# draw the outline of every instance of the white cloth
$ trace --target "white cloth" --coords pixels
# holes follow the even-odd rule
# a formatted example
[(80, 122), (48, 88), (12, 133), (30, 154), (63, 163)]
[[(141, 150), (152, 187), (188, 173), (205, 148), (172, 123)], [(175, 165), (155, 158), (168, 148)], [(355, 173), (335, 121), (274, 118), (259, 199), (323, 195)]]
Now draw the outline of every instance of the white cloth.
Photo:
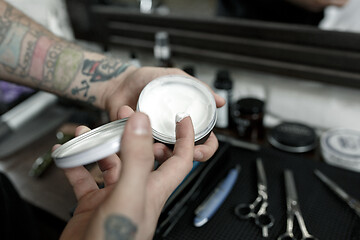
[(320, 23), (319, 26), (321, 29), (328, 30), (349, 31), (350, 32), (360, 32), (360, 0), (349, 0), (347, 4), (342, 7), (338, 7), (330, 6), (325, 9), (325, 15), (323, 19)]

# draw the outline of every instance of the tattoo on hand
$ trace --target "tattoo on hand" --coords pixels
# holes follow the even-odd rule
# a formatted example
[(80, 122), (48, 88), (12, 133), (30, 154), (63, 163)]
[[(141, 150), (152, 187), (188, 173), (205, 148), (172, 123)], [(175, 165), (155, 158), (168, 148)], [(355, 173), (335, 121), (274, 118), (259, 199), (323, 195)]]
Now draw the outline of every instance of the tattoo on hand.
[(105, 239), (108, 240), (133, 240), (137, 231), (137, 226), (128, 218), (122, 215), (110, 215), (105, 221), (105, 226), (104, 224), (105, 232)]
[[(82, 95), (85, 99), (88, 95), (88, 91), (90, 87), (89, 82), (88, 84), (87, 80), (84, 80), (81, 82), (82, 86), (80, 87), (76, 87), (71, 90), (72, 95), (76, 96), (77, 95), (82, 92), (83, 92), (83, 95)], [(96, 102), (96, 97), (94, 96), (90, 96), (87, 100), (88, 103), (90, 104), (94, 104), (95, 100)]]
[(84, 80), (81, 82), (82, 86), (81, 88), (77, 87), (73, 88), (72, 90), (72, 94), (75, 95), (76, 95), (81, 92), (84, 92), (83, 96), (86, 97), (87, 97), (88, 89), (89, 91), (90, 86), (86, 80)]

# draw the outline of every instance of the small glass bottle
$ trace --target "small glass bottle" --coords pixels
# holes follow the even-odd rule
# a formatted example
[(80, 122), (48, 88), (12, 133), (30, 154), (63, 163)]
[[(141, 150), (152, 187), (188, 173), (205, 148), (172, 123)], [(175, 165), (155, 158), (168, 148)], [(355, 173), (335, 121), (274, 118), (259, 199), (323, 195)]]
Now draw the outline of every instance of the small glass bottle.
[(216, 127), (226, 129), (224, 128), (228, 128), (231, 124), (231, 114), (230, 109), (232, 97), (232, 93), (233, 83), (227, 70), (219, 70), (216, 75), (216, 78), (214, 82), (214, 90), (215, 92), (226, 100), (226, 104), (222, 107), (218, 109), (217, 110), (218, 117), (217, 120)]
[(262, 100), (254, 98), (244, 98), (237, 101), (233, 106), (232, 117), (233, 115), (233, 120), (235, 124), (238, 136), (243, 139), (253, 141), (261, 140), (264, 136), (264, 128), (263, 124), (264, 110), (264, 103)]
[(141, 66), (141, 63), (138, 58), (135, 52), (131, 52), (130, 55), (130, 59), (129, 63), (130, 63), (134, 66), (138, 68), (142, 67)]
[(157, 32), (155, 35), (154, 56), (157, 61), (157, 66), (160, 67), (173, 67), (173, 64), (171, 58), (171, 50), (169, 40), (169, 36), (167, 32), (163, 31), (160, 32)]

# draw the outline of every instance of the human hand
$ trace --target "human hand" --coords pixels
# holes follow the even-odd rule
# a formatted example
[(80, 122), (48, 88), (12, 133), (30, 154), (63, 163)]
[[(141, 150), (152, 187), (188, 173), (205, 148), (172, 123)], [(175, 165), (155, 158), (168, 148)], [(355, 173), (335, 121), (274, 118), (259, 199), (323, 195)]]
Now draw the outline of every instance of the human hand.
[(310, 11), (317, 12), (322, 11), (325, 7), (330, 6), (336, 6), (340, 7), (345, 5), (348, 1), (349, 0), (287, 0), (290, 2), (301, 7)]
[[(127, 105), (134, 109), (136, 108), (137, 101), (140, 94), (143, 88), (151, 81), (161, 76), (170, 75), (184, 75), (190, 77), (192, 77), (180, 69), (174, 68), (146, 67), (142, 67), (137, 69), (131, 68), (124, 78), (119, 81), (112, 81), (108, 88), (105, 92), (106, 96), (104, 96), (105, 100), (105, 107), (108, 111), (110, 115), (111, 120), (116, 120), (120, 118), (120, 108), (125, 105)], [(221, 107), (226, 104), (223, 98), (216, 94), (209, 88), (214, 96), (217, 107)]]
[[(131, 69), (129, 74), (126, 75), (126, 78), (119, 82), (113, 81), (118, 85), (110, 87), (112, 88), (107, 91), (107, 100), (106, 107), (109, 111), (111, 120), (115, 120), (125, 117), (121, 114), (121, 110), (124, 105), (128, 105), (133, 109), (135, 109), (138, 98), (145, 85), (155, 78), (166, 75), (183, 75), (192, 77), (180, 69), (172, 68), (144, 67), (135, 70)], [(218, 142), (214, 133), (212, 132), (207, 140), (204, 144), (198, 145), (195, 147), (194, 158), (195, 161), (206, 161), (214, 154), (218, 147)], [(165, 145), (159, 143), (155, 145), (155, 155), (157, 160), (161, 162), (172, 155), (172, 151), (168, 149)], [(217, 107), (221, 107), (225, 104), (225, 100), (210, 89), (214, 96)], [(130, 115), (133, 111), (128, 110)]]
[[(193, 125), (189, 116), (185, 118), (176, 124), (176, 135), (177, 139), (174, 150), (173, 155), (162, 164), (157, 170), (153, 171), (154, 163), (152, 131), (148, 117), (142, 113), (134, 113), (128, 120), (122, 137), (121, 144), (120, 159), (114, 154), (98, 162), (100, 168), (103, 173), (105, 188), (99, 189), (90, 173), (83, 166), (64, 170), (73, 188), (78, 201), (78, 205), (72, 218), (68, 223), (60, 239), (142, 239), (152, 239), (159, 216), (166, 201), (170, 195), (190, 171), (193, 165), (194, 137)], [(85, 127), (79, 127), (76, 133), (78, 135), (89, 130)]]
[[(214, 133), (212, 132), (211, 131), (210, 135), (207, 140), (203, 144), (197, 145), (194, 148), (194, 161), (199, 161), (203, 162), (208, 160), (214, 154), (218, 147), (218, 141)], [(166, 146), (166, 145), (159, 142), (155, 143), (154, 144), (154, 152), (156, 160), (161, 164), (162, 163), (173, 155), (173, 151)], [(121, 108), (120, 106), (119, 116), (118, 116), (120, 119), (125, 118), (131, 116), (134, 112), (134, 110), (128, 106), (122, 106)]]

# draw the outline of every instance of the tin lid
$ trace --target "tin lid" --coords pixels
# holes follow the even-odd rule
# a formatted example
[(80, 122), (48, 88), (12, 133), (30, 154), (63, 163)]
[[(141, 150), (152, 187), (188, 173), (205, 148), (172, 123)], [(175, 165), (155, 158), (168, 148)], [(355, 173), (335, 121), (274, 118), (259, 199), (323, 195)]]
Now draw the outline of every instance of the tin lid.
[(350, 129), (339, 128), (335, 129), (332, 129), (325, 132), (321, 135), (320, 143), (321, 145), (321, 150), (324, 160), (328, 163), (335, 166), (355, 171), (360, 172), (360, 131)]
[(127, 119), (123, 119), (114, 121), (89, 131), (69, 141), (62, 145), (53, 152), (52, 156), (57, 166), (61, 168), (69, 168), (88, 164), (99, 160), (119, 151), (120, 149), (120, 142)]
[(268, 138), (269, 142), (275, 147), (279, 149), (284, 151), (296, 153), (300, 153), (307, 152), (315, 148), (317, 144), (316, 139), (316, 134), (314, 129), (310, 127), (300, 123), (290, 122), (284, 122), (271, 129)]

